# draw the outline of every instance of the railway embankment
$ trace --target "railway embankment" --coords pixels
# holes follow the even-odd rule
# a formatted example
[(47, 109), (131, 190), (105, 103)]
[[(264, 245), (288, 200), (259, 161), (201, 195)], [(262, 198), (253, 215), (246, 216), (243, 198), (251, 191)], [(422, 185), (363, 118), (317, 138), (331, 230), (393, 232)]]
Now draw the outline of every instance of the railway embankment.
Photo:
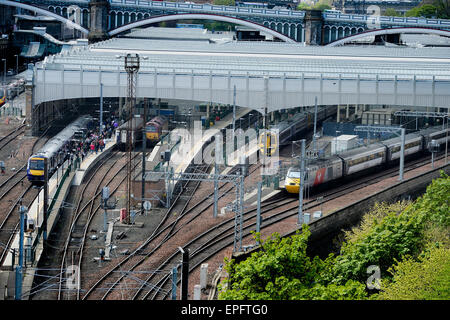
[[(309, 223), (309, 229), (311, 233), (308, 242), (308, 252), (310, 256), (316, 256), (325, 257), (332, 251), (337, 249), (335, 239), (341, 234), (343, 230), (347, 230), (355, 226), (360, 222), (362, 217), (375, 203), (384, 202), (393, 202), (403, 199), (414, 199), (423, 193), (432, 180), (438, 178), (442, 169), (448, 175), (450, 172), (450, 164), (444, 164), (411, 177), (391, 184), (382, 190), (355, 201), (344, 207), (338, 209), (320, 218), (314, 220)], [(260, 247), (256, 247), (251, 250), (244, 252), (240, 252), (234, 253), (232, 258), (237, 262), (242, 261), (249, 257), (252, 253), (260, 249)], [(281, 235), (287, 237), (294, 235), (296, 230)]]

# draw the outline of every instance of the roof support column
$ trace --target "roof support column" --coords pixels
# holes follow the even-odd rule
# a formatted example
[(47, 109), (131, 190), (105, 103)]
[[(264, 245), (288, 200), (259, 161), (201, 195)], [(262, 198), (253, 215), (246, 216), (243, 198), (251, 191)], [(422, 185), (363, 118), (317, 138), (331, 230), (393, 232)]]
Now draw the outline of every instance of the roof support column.
[(158, 93), (157, 95), (158, 91), (157, 89), (158, 87), (158, 83), (157, 81), (158, 75), (156, 67), (154, 70), (154, 97), (157, 98), (158, 98)]
[[(376, 78), (376, 84), (375, 82), (376, 88), (376, 105), (380, 104), (379, 103), (379, 77), (377, 73)], [(359, 86), (358, 88), (358, 94), (359, 92)]]
[(302, 73), (301, 84), (302, 100), (302, 106), (306, 105), (305, 104), (305, 82), (304, 73)]
[(176, 84), (176, 73), (175, 69), (173, 69), (172, 82), (172, 96), (175, 97), (176, 97), (176, 88), (175, 90)]
[(395, 75), (394, 80), (394, 105), (397, 105), (397, 101), (398, 89), (398, 79), (397, 75)]
[(435, 105), (435, 77), (433, 74), (432, 79), (432, 106), (434, 109)]

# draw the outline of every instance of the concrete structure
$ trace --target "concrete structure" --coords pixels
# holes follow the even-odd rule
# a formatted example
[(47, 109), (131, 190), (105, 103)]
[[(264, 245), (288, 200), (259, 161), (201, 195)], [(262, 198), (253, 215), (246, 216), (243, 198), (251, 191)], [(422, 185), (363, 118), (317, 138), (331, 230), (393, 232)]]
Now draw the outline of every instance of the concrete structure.
[(181, 41), (122, 38), (118, 38), (74, 49), (47, 58), (28, 71), (27, 81), (29, 85), (33, 85), (34, 97), (33, 107), (26, 107), (33, 112), (27, 115), (34, 127), (44, 127), (47, 117), (57, 110), (63, 111), (68, 99), (93, 98), (99, 96), (101, 82), (105, 97), (125, 97), (127, 80), (122, 60), (116, 57), (133, 51), (147, 57), (142, 63), (138, 76), (136, 93), (138, 97), (186, 100), (224, 104), (232, 104), (234, 84), (237, 88), (236, 101), (237, 106), (252, 108), (263, 114), (266, 107), (268, 112), (300, 106), (312, 106), (317, 95), (319, 105), (353, 105), (357, 104), (390, 105), (413, 107), (433, 107), (448, 108), (450, 99), (450, 61), (447, 48), (394, 48), (338, 47), (334, 48), (318, 47), (308, 47), (298, 44), (259, 42), (231, 42), (219, 44), (210, 43), (206, 46), (202, 41)]
[[(37, 8), (34, 0), (26, 0), (19, 3), (15, 1), (0, 0), (0, 4), (19, 7), (56, 17), (62, 22), (86, 34), (91, 26), (95, 29), (91, 36), (92, 40), (104, 39), (106, 31), (110, 36), (118, 33), (118, 27), (123, 32), (133, 27), (132, 23), (139, 22), (145, 20), (152, 22), (151, 18), (173, 15), (188, 14), (209, 15), (211, 20), (231, 18), (236, 22), (241, 21), (251, 23), (253, 27), (265, 27), (270, 29), (298, 42), (325, 44), (347, 36), (357, 34), (370, 29), (384, 29), (396, 27), (413, 27), (430, 28), (442, 30), (450, 30), (450, 20), (446, 20), (404, 17), (391, 17), (372, 15), (363, 15), (323, 12), (320, 19), (313, 11), (308, 13), (304, 11), (222, 6), (179, 2), (165, 2), (145, 0), (109, 0), (110, 8), (108, 12), (105, 1), (93, 0), (90, 6), (90, 0), (72, 0), (68, 1), (56, 0), (46, 0), (40, 1)], [(310, 18), (311, 14), (315, 16), (313, 24)], [(95, 11), (94, 18), (91, 14)], [(76, 28), (72, 21), (76, 22)]]
[(341, 135), (331, 140), (331, 154), (335, 154), (338, 153), (354, 148), (359, 145), (358, 144), (358, 136), (356, 135)]
[(108, 34), (106, 30), (108, 25), (108, 14), (110, 7), (110, 3), (106, 0), (92, 0), (89, 2), (90, 20), (90, 29), (88, 37), (90, 41), (95, 42), (107, 39), (108, 38)]

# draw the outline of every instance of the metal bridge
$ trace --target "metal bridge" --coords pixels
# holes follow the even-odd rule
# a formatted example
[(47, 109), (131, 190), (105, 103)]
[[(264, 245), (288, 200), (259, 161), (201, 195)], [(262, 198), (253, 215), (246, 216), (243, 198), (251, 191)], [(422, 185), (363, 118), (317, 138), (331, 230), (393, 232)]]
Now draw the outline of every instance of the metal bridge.
[[(125, 31), (132, 28), (133, 23), (146, 20), (152, 22), (151, 18), (169, 15), (186, 14), (201, 14), (210, 15), (211, 20), (223, 19), (222, 17), (234, 18), (236, 23), (243, 21), (271, 29), (298, 42), (305, 42), (315, 44), (326, 44), (342, 38), (361, 33), (371, 29), (380, 29), (405, 27), (424, 28), (443, 30), (450, 30), (450, 20), (432, 19), (405, 17), (389, 17), (370, 15), (365, 15), (334, 13), (321, 13), (311, 19), (306, 11), (286, 10), (277, 10), (261, 8), (250, 8), (201, 4), (140, 0), (108, 0), (107, 9), (104, 14), (108, 17), (92, 19), (90, 3), (99, 4), (101, 0), (44, 0), (40, 1), (30, 0), (14, 1), (0, 0), (0, 4), (19, 6), (30, 5), (29, 9), (36, 11), (36, 6), (41, 9), (40, 14), (44, 14), (61, 17), (60, 22), (73, 21), (80, 27), (70, 26), (86, 33), (91, 28), (91, 21), (104, 21), (103, 30), (106, 34), (112, 35), (117, 34), (118, 30)], [(96, 15), (102, 14), (99, 9)], [(310, 32), (304, 32), (309, 28)]]

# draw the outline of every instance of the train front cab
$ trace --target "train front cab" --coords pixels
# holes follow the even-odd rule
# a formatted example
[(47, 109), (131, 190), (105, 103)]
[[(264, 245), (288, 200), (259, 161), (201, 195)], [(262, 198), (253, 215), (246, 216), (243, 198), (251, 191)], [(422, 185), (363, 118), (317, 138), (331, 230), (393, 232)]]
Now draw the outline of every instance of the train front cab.
[(146, 126), (146, 134), (147, 144), (152, 145), (159, 141), (160, 135), (160, 133), (157, 126), (156, 126), (152, 123), (148, 123)]
[(288, 193), (298, 194), (299, 193), (300, 175), (300, 171), (298, 168), (291, 167), (288, 171), (286, 176), (285, 183), (285, 188)]
[(44, 181), (44, 158), (42, 157), (30, 157), (27, 168), (27, 175), (28, 179), (32, 184), (36, 184), (43, 183)]

